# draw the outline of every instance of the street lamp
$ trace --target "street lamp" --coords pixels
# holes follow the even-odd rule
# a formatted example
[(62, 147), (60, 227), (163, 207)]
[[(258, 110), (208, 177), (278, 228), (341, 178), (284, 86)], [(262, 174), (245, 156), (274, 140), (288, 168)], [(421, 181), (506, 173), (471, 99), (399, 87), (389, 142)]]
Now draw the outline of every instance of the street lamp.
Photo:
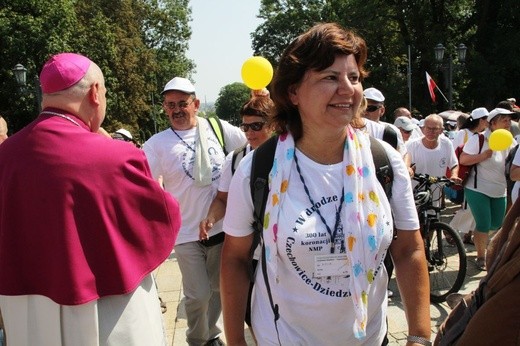
[(19, 64), (17, 64), (12, 70), (14, 74), (18, 86), (23, 87), (26, 85), (26, 78), (27, 70), (23, 65)]
[(440, 43), (434, 48), (435, 58), (436, 60), (444, 71), (448, 70), (448, 81), (449, 105), (449, 109), (452, 109), (453, 105), (453, 72), (455, 68), (464, 64), (466, 59), (467, 47), (462, 43), (456, 48), (457, 56), (457, 63), (454, 63), (454, 57), (450, 56), (448, 59), (448, 65), (443, 64), (445, 51), (446, 51), (445, 47)]
[[(24, 66), (20, 64), (16, 64), (12, 70), (18, 85), (22, 90), (26, 87), (27, 83), (27, 70)], [(34, 75), (34, 90), (36, 98), (38, 112), (41, 111), (41, 97), (42, 99), (40, 83), (38, 75)]]

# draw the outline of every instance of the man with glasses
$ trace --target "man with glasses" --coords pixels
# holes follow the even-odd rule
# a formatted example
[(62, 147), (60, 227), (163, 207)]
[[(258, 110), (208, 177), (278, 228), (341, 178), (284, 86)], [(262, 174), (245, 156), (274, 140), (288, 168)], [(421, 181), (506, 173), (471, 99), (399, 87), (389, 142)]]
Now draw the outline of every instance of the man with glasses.
[[(157, 178), (162, 177), (165, 190), (169, 192), (179, 201), (182, 219), (182, 224), (174, 250), (182, 273), (188, 329), (186, 333), (188, 345), (222, 345), (220, 338), (221, 330), (217, 325), (221, 310), (219, 282), (220, 278), (220, 254), (224, 235), (221, 221), (216, 223), (208, 233), (208, 238), (199, 242), (199, 223), (207, 214), (210, 204), (215, 197), (225, 158), (225, 153), (207, 119), (197, 116), (200, 100), (196, 97), (194, 85), (187, 78), (175, 77), (167, 83), (163, 91), (163, 109), (169, 119), (171, 127), (153, 136), (142, 146), (148, 159), (153, 176)], [(225, 121), (221, 121), (226, 150), (231, 151), (245, 144), (244, 132)]]
[[(446, 175), (446, 168), (450, 167), (452, 174), (451, 179), (455, 182), (460, 182), (458, 175), (458, 163), (452, 143), (443, 133), (444, 127), (442, 117), (436, 114), (431, 114), (425, 117), (423, 131), (424, 135), (422, 138), (411, 140), (406, 143), (411, 164), (410, 171), (421, 174), (427, 174), (432, 176), (441, 177)], [(442, 187), (436, 185), (433, 191), (433, 199), (440, 203)], [(414, 186), (418, 183), (413, 181)]]

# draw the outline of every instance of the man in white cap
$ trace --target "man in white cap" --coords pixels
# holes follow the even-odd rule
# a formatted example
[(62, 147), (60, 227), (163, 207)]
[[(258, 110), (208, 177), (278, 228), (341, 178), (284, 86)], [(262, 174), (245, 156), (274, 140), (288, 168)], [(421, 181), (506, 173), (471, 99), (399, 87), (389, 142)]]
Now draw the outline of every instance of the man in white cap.
[(404, 116), (399, 116), (401, 117), (396, 118), (394, 124), (399, 130), (405, 143), (410, 139), (412, 138), (412, 135), (416, 126), (410, 119)]
[(171, 253), (181, 222), (178, 203), (152, 178), (144, 153), (133, 146), (96, 134), (105, 116), (106, 92), (103, 74), (97, 65), (80, 54), (62, 53), (49, 58), (40, 75), (43, 110), (34, 121), (12, 136), (0, 146), (0, 162), (10, 162), (0, 166), (0, 201), (0, 218), (0, 304), (10, 345), (162, 345), (166, 342), (157, 292), (152, 273)]
[(119, 140), (132, 143), (133, 144), (137, 147), (139, 147), (139, 143), (135, 142), (131, 133), (131, 132), (123, 128), (116, 130), (112, 135), (111, 133), (110, 137), (116, 140)]
[[(188, 326), (186, 334), (188, 345), (218, 345), (223, 344), (219, 337), (221, 330), (216, 324), (221, 312), (219, 281), (220, 275), (220, 256), (224, 235), (222, 228), (222, 221), (215, 223), (208, 235), (208, 239), (199, 240), (199, 222), (206, 217), (209, 207), (217, 192), (222, 167), (225, 160), (225, 153), (216, 134), (209, 124), (209, 120), (196, 116), (201, 102), (197, 99), (194, 85), (187, 78), (175, 77), (166, 84), (163, 91), (163, 109), (169, 119), (171, 127), (153, 136), (142, 146), (148, 159), (154, 177), (163, 177), (164, 188), (180, 201), (182, 224), (175, 248), (176, 255), (182, 275)], [(221, 121), (226, 148), (229, 152), (245, 144), (246, 139), (242, 131), (225, 121)]]
[[(396, 126), (395, 121), (398, 117), (405, 117), (409, 119), (415, 126), (411, 133), (411, 135), (408, 139), (414, 139), (419, 138), (423, 136), (421, 129), (419, 127), (419, 120), (415, 118), (413, 118), (411, 112), (405, 107), (399, 107), (394, 110), (393, 114), (394, 118), (394, 126), (395, 124)], [(404, 140), (404, 135), (403, 138), (404, 142), (406, 142), (406, 140)]]
[(385, 98), (381, 92), (377, 89), (372, 87), (364, 90), (364, 96), (367, 102), (367, 106), (363, 115), (365, 122), (365, 128), (370, 135), (376, 138), (381, 139), (388, 143), (401, 153), (404, 159), (407, 151), (401, 133), (397, 127), (391, 124), (380, 121), (380, 118), (384, 115), (385, 111), (384, 102)]

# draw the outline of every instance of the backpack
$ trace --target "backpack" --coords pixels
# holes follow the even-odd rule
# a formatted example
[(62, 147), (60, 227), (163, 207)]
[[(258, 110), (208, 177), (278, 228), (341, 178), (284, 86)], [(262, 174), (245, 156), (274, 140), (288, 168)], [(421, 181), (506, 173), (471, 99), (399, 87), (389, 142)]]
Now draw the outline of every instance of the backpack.
[(225, 143), (225, 138), (223, 129), (222, 124), (219, 118), (217, 117), (208, 117), (210, 118), (206, 118), (211, 128), (223, 150), (223, 151), (226, 157), (228, 153)]
[[(520, 220), (518, 216), (520, 212), (520, 199), (518, 199), (506, 216), (501, 230), (494, 236), (488, 249), (488, 273), (481, 281), (475, 291), (463, 297), (440, 326), (435, 340), (434, 345), (480, 345), (520, 345), (520, 317), (520, 305), (517, 298), (520, 287)], [(509, 315), (502, 317), (505, 306)], [(516, 302), (512, 301), (515, 296)]]
[(387, 124), (385, 124), (384, 132), (383, 133), (382, 140), (386, 142), (391, 145), (394, 149), (398, 150), (398, 138), (397, 134), (393, 128)]
[[(458, 173), (458, 177), (462, 179), (462, 183), (460, 185), (456, 185), (452, 186), (452, 189), (457, 190), (463, 190), (464, 185), (466, 184), (470, 174), (471, 170), (474, 169), (475, 171), (474, 184), (474, 188), (478, 187), (477, 186), (477, 174), (478, 174), (476, 165), (468, 165), (470, 166), (460, 164), (460, 155), (462, 154), (465, 143), (455, 148), (455, 155), (459, 163), (458, 165), (459, 169)], [(483, 146), (484, 140), (484, 134), (478, 134), (479, 138), (479, 149), (478, 153), (480, 154)], [(451, 172), (450, 168), (447, 168), (446, 176), (449, 178), (451, 177)]]
[[(256, 149), (253, 153), (250, 181), (251, 194), (254, 207), (253, 238), (253, 243), (250, 250), (250, 258), (253, 259), (253, 254), (258, 245), (262, 243), (262, 271), (271, 307), (275, 317), (275, 327), (277, 330), (277, 321), (279, 317), (278, 305), (274, 303), (268, 279), (265, 254), (265, 249), (261, 240), (262, 235), (264, 214), (269, 191), (268, 186), (268, 176), (271, 169), (279, 136), (273, 136)], [(376, 139), (370, 136), (371, 150), (378, 180), (382, 186), (388, 198), (390, 198), (391, 194), (393, 179), (393, 171), (389, 160), (383, 145)], [(250, 273), (250, 280), (254, 283), (254, 268), (251, 264)], [(252, 294), (250, 289), (249, 294)]]

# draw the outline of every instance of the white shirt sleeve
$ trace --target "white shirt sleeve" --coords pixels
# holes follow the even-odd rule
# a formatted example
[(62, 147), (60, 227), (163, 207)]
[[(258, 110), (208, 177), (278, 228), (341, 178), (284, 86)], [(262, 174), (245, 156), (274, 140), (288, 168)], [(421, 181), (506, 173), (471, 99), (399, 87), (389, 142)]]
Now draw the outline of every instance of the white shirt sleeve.
[(229, 153), (237, 148), (242, 146), (246, 144), (246, 138), (244, 133), (239, 128), (232, 125), (228, 122), (224, 120), (221, 120), (222, 125), (225, 139), (225, 143), (226, 149)]
[(419, 229), (419, 222), (412, 189), (411, 180), (406, 166), (401, 156), (389, 145), (381, 140), (392, 166), (393, 173), (392, 196), (390, 202), (395, 225), (397, 229), (404, 230), (415, 230)]
[(232, 160), (234, 152), (232, 151), (227, 155), (221, 172), (221, 176), (219, 182), (218, 191), (224, 192), (228, 192), (232, 177), (232, 168), (231, 170)]
[(251, 195), (250, 184), (250, 175), (252, 160), (252, 155), (253, 151), (252, 151), (242, 159), (231, 180), (228, 193), (228, 199), (223, 227), (225, 233), (237, 237), (242, 237), (253, 233), (252, 224), (254, 220), (253, 217), (253, 211), (254, 209)]
[(143, 150), (147, 159), (152, 175), (155, 179), (159, 178), (157, 177), (161, 175), (162, 175), (160, 162), (159, 158), (156, 153), (152, 143), (150, 141), (146, 141), (143, 145)]

